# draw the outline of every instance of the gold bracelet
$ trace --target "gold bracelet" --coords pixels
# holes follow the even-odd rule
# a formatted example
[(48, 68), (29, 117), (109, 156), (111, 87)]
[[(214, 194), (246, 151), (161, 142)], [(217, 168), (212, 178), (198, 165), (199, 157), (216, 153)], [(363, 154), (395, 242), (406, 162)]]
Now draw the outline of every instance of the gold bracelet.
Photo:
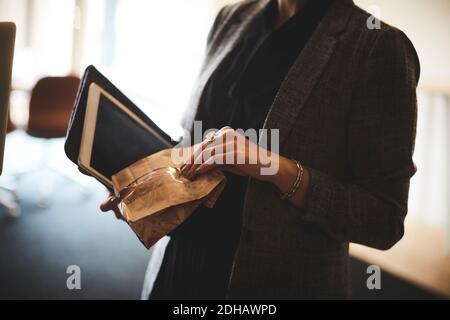
[(303, 166), (296, 160), (292, 160), (296, 163), (298, 170), (296, 179), (289, 192), (286, 193), (281, 195), (281, 200), (287, 200), (289, 199), (297, 192), (301, 185), (303, 180), (304, 170)]

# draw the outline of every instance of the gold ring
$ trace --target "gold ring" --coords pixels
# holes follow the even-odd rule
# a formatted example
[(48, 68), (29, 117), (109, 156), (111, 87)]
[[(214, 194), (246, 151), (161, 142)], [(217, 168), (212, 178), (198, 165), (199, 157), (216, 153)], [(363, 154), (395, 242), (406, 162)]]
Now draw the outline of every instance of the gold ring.
[(216, 138), (216, 132), (210, 132), (206, 137), (205, 141), (209, 143), (207, 144), (210, 144), (214, 142)]
[(183, 169), (186, 167), (187, 163), (183, 163), (181, 166), (181, 167), (178, 168), (179, 173), (180, 172), (184, 170)]

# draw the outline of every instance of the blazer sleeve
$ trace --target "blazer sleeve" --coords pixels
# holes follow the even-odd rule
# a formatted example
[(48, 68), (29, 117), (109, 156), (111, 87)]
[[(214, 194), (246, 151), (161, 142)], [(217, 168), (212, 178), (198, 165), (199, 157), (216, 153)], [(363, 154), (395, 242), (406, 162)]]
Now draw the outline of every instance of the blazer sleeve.
[(383, 250), (387, 250), (397, 243), (403, 236), (409, 189), (409, 182), (416, 170), (412, 159), (415, 141), (417, 112), (416, 89), (419, 77), (420, 67), (416, 52), (408, 38), (398, 29), (381, 30), (370, 52), (355, 87), (347, 124), (347, 137), (348, 180), (341, 181), (310, 167), (311, 179), (304, 219), (316, 223), (332, 236), (341, 240), (357, 243)]

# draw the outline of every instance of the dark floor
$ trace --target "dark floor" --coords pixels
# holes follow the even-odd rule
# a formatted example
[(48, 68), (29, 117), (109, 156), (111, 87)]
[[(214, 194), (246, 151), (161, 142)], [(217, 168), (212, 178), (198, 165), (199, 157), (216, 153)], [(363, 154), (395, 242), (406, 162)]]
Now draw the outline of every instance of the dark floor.
[[(23, 213), (21, 219), (13, 220), (6, 217), (4, 213), (0, 213), (0, 299), (139, 299), (148, 256), (148, 252), (124, 223), (118, 221), (110, 215), (101, 214), (97, 208), (104, 194), (103, 190), (93, 190), (90, 198), (80, 195), (79, 188), (71, 183), (60, 179), (57, 184), (57, 192), (49, 209), (40, 209), (34, 202), (33, 184), (27, 183), (30, 187), (22, 188), (21, 201)], [(81, 291), (68, 291), (66, 284), (67, 277), (66, 270), (69, 265), (78, 265), (81, 269)]]
[[(0, 299), (139, 299), (143, 279), (149, 254), (126, 224), (118, 221), (110, 215), (99, 213), (98, 206), (105, 194), (103, 187), (91, 186), (89, 190), (90, 197), (83, 196), (80, 187), (66, 179), (50, 173), (40, 174), (35, 173), (22, 178), (19, 185), (21, 204), (23, 214), (18, 220), (12, 220), (0, 211)], [(435, 299), (433, 295), (408, 284), (386, 273), (382, 273), (382, 291), (369, 291), (366, 286), (367, 273), (365, 264), (354, 260), (352, 264), (353, 295), (355, 299)], [(40, 209), (36, 204), (36, 191), (47, 177), (51, 177), (55, 192), (48, 209)], [(69, 265), (78, 265), (81, 269), (81, 291), (69, 291), (66, 286), (67, 275), (66, 270)]]

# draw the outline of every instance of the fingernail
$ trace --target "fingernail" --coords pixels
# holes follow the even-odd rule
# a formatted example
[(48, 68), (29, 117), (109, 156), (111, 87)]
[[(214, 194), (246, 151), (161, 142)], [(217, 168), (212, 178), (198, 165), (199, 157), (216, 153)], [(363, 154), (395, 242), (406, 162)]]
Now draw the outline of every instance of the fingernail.
[(121, 200), (121, 199), (115, 196), (113, 197), (111, 197), (110, 201), (109, 199), (109, 203), (111, 206), (115, 206), (119, 204)]

